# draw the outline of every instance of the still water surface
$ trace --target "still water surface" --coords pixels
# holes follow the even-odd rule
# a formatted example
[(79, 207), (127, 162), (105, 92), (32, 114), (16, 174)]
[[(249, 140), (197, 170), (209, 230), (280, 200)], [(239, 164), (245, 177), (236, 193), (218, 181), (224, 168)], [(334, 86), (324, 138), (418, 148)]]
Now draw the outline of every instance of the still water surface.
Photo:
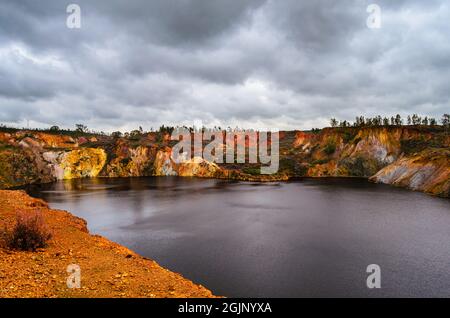
[[(450, 200), (435, 198), (427, 195), (356, 179), (322, 179), (268, 184), (170, 177), (157, 178), (91, 179), (64, 181), (30, 188), (28, 193), (47, 200), (53, 208), (67, 210), (87, 220), (90, 232), (104, 236), (158, 262), (163, 266), (211, 289), (215, 294), (231, 297), (324, 297), (445, 296), (450, 297)], [(381, 289), (369, 290), (366, 286), (366, 269), (369, 264), (378, 264), (381, 268)]]

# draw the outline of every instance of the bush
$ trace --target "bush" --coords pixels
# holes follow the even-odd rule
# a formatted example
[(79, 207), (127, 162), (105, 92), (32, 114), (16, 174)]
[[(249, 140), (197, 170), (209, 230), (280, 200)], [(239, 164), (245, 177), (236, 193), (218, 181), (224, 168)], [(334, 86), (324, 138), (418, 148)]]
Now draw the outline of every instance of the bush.
[(331, 160), (327, 159), (317, 159), (319, 160), (315, 160), (310, 164), (315, 165), (320, 165), (328, 163)]
[(344, 143), (348, 143), (354, 139), (356, 135), (356, 131), (352, 130), (348, 130), (343, 132), (342, 138)]
[(336, 149), (336, 145), (333, 143), (329, 143), (325, 146), (324, 151), (327, 155), (331, 155), (335, 153)]
[(18, 212), (16, 219), (16, 223), (14, 227), (11, 231), (5, 230), (4, 237), (7, 248), (25, 251), (34, 251), (39, 248), (43, 248), (47, 246), (47, 241), (51, 238), (51, 234), (48, 229), (40, 212), (32, 213)]
[(242, 171), (247, 174), (252, 175), (258, 175), (262, 174), (260, 172), (260, 168), (250, 167), (245, 167), (247, 168), (243, 168)]
[(293, 159), (287, 158), (281, 158), (279, 162), (280, 171), (282, 171), (293, 172), (295, 169), (295, 162)]

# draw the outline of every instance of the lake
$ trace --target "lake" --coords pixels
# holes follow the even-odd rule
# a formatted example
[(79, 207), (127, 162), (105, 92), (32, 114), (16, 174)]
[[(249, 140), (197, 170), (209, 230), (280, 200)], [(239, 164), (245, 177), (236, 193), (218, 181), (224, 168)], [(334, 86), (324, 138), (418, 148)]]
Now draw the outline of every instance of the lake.
[[(154, 177), (156, 178), (82, 179), (28, 187), (28, 192), (49, 202), (52, 208), (63, 209), (87, 220), (90, 232), (104, 236), (156, 261), (163, 266), (209, 288), (214, 294), (232, 297), (413, 297), (450, 296), (450, 200), (385, 185), (373, 184), (361, 179), (308, 179), (283, 183), (258, 183), (175, 177)], [(367, 268), (372, 263), (381, 267), (381, 289), (370, 289), (366, 286)]]

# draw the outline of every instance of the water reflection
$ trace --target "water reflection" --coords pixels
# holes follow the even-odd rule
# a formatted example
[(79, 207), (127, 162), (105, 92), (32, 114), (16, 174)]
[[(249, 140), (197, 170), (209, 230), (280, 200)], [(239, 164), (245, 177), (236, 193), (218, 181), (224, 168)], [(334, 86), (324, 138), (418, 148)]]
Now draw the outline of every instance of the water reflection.
[[(158, 178), (96, 179), (65, 181), (47, 185), (30, 187), (29, 192), (50, 202), (52, 207), (68, 210), (87, 220), (91, 232), (103, 235), (157, 261), (161, 264), (213, 290), (216, 294), (247, 297), (358, 296), (450, 296), (450, 274), (447, 267), (450, 262), (450, 204), (449, 200), (434, 198), (426, 195), (388, 186), (372, 184), (360, 179), (322, 179), (270, 184), (168, 177)], [(382, 267), (383, 286), (382, 290), (367, 290), (366, 285), (366, 266), (373, 263)]]

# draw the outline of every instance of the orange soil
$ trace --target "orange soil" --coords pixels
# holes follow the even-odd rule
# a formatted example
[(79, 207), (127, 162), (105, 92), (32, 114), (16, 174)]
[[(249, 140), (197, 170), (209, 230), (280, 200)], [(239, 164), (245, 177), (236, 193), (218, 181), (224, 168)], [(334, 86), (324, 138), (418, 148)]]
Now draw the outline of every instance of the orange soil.
[[(52, 237), (47, 248), (32, 252), (13, 251), (0, 247), (0, 297), (92, 297), (96, 298), (113, 297), (214, 297), (209, 290), (186, 279), (180, 275), (163, 268), (153, 261), (142, 257), (126, 248), (97, 235), (90, 235), (86, 227), (86, 222), (65, 211), (51, 210), (44, 201), (32, 198), (22, 191), (0, 191), (0, 229), (11, 228), (15, 222), (15, 216), (18, 211), (31, 212), (38, 210), (42, 211), (45, 220), (52, 233)], [(66, 271), (70, 264), (78, 264), (81, 269), (81, 289), (69, 289), (66, 282), (69, 275)]]

